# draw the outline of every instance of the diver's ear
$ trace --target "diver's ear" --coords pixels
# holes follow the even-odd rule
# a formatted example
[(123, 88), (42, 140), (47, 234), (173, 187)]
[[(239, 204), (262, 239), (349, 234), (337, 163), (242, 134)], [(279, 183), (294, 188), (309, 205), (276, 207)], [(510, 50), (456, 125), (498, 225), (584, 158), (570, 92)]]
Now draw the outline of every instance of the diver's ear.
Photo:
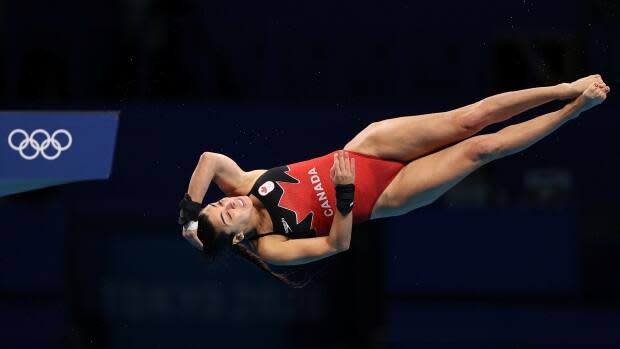
[(235, 234), (232, 242), (233, 244), (237, 244), (242, 241), (243, 241), (245, 237), (243, 233), (240, 232)]

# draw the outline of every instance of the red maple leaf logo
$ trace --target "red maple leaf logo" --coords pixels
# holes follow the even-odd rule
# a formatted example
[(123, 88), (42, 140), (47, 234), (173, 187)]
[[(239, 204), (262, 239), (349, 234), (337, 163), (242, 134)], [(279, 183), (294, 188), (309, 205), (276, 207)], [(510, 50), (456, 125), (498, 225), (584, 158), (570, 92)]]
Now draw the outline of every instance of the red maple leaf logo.
[[(278, 181), (278, 183), (283, 190), (283, 193), (277, 206), (283, 207), (296, 213), (296, 220), (295, 225), (299, 225), (299, 223), (305, 220), (309, 215), (313, 214), (312, 208), (312, 199), (314, 195), (314, 189), (308, 177), (305, 173), (297, 173), (293, 170), (286, 171), (288, 175), (297, 180), (300, 183), (291, 183)], [(314, 229), (313, 224), (314, 219), (311, 224), (312, 229)]]

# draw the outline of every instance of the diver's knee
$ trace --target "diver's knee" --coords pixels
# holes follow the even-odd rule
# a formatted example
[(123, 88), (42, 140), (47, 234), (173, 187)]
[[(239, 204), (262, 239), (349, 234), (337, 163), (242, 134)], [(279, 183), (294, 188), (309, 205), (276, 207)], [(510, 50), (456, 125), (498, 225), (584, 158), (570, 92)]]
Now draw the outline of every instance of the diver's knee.
[(467, 140), (467, 150), (466, 148), (467, 157), (471, 160), (479, 162), (488, 162), (496, 159), (502, 156), (504, 149), (503, 143), (498, 138), (491, 135), (484, 135), (473, 137)]

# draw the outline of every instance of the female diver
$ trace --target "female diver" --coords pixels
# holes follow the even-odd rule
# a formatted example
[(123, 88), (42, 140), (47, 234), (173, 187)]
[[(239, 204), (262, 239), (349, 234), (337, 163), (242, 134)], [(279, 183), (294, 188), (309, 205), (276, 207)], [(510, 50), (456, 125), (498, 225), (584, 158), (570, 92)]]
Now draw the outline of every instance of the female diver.
[[(229, 249), (290, 286), (303, 286), (271, 270), (269, 265), (296, 265), (318, 260), (347, 250), (350, 244), (352, 225), (371, 219), (401, 215), (431, 203), (473, 171), (494, 160), (522, 151), (587, 110), (603, 102), (610, 90), (599, 75), (592, 75), (573, 82), (503, 93), (451, 111), (424, 115), (399, 117), (372, 123), (353, 138), (343, 149), (314, 159), (266, 170), (243, 171), (234, 161), (222, 154), (206, 152), (201, 155), (190, 181), (187, 193), (181, 201), (179, 223), (183, 225), (183, 236), (206, 257), (212, 258)], [(515, 115), (553, 100), (571, 100), (561, 109), (518, 124), (508, 126), (495, 133), (473, 136), (488, 125), (506, 120)], [(202, 208), (201, 203), (212, 180), (227, 196)]]

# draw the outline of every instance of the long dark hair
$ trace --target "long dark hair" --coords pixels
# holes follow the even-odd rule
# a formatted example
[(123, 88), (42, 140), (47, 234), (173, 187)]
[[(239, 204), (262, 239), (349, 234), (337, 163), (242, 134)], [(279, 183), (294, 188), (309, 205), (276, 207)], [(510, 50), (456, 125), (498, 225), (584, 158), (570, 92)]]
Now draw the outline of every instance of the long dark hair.
[(301, 288), (307, 285), (312, 280), (295, 281), (288, 278), (286, 274), (274, 272), (262, 258), (240, 242), (236, 244), (232, 243), (235, 234), (227, 234), (215, 231), (213, 224), (209, 220), (206, 214), (201, 213), (198, 218), (198, 222), (197, 237), (203, 244), (202, 256), (210, 262), (213, 262), (225, 252), (231, 249), (234, 254), (243, 258), (280, 281), (293, 288)]

